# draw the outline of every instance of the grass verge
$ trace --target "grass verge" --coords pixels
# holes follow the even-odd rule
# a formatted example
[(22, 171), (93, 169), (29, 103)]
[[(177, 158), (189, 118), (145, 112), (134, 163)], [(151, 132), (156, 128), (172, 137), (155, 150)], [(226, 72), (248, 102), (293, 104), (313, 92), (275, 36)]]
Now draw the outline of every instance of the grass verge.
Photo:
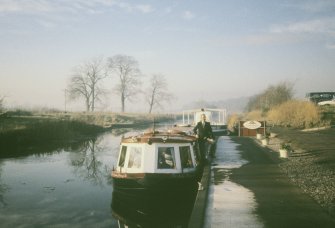
[(32, 153), (38, 153), (44, 151), (50, 151), (67, 146), (70, 142), (78, 141), (93, 137), (104, 131), (104, 128), (99, 126), (77, 121), (42, 119), (36, 119), (28, 121), (23, 119), (12, 119), (7, 122), (7, 127), (12, 126), (14, 127), (0, 131), (0, 158), (22, 156)]

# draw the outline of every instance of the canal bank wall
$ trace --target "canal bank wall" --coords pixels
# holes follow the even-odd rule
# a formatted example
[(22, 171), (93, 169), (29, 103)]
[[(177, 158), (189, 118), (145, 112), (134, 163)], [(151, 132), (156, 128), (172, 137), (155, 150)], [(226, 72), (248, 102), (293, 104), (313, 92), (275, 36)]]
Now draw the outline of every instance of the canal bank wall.
[(199, 186), (194, 205), (191, 216), (189, 221), (188, 228), (202, 228), (204, 225), (205, 218), (206, 208), (209, 192), (209, 186), (211, 178), (211, 159), (204, 167), (203, 173)]

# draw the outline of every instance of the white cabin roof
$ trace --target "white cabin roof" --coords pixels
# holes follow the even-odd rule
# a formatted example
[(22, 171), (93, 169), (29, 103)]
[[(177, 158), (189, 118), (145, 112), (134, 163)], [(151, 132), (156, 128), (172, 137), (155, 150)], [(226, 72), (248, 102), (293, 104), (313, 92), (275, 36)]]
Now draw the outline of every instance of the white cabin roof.
[(209, 108), (203, 108), (201, 109), (195, 109), (185, 110), (182, 112), (183, 116), (183, 125), (187, 124), (194, 125), (198, 122), (201, 121), (201, 115), (205, 113), (207, 121), (211, 122), (212, 125), (226, 125), (227, 123), (227, 110), (223, 108), (219, 109)]

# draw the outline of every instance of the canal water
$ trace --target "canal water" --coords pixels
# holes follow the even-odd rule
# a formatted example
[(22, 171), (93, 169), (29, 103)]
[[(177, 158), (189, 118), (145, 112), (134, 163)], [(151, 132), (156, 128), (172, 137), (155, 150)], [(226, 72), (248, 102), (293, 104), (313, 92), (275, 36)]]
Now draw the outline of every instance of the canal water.
[(218, 139), (216, 153), (212, 163), (212, 174), (205, 219), (204, 223), (206, 228), (223, 228), (230, 227), (228, 228), (259, 227), (265, 227), (254, 212), (257, 206), (255, 200), (254, 194), (248, 189), (231, 181), (230, 176), (232, 169), (238, 168), (247, 163), (247, 161), (241, 158), (240, 153), (237, 149), (238, 144), (234, 143), (228, 136), (223, 136)]
[(49, 226), (94, 227), (117, 227), (117, 221), (113, 220), (111, 214), (110, 207), (112, 192), (112, 186), (110, 176), (110, 172), (117, 158), (120, 136), (116, 136), (110, 133), (101, 136), (96, 139), (89, 140), (73, 145), (69, 148), (46, 153), (36, 154), (25, 157), (6, 159), (0, 160), (0, 221), (1, 227), (42, 227)]
[[(74, 144), (67, 148), (49, 152), (34, 154), (24, 157), (5, 159), (0, 159), (0, 227), (124, 227), (124, 222), (127, 222), (127, 216), (132, 216), (132, 219), (140, 217), (141, 221), (147, 221), (154, 218), (163, 224), (169, 223), (173, 227), (186, 227), (190, 207), (183, 207), (176, 202), (169, 206), (164, 205), (160, 207), (158, 202), (152, 202), (154, 206), (158, 205), (157, 210), (141, 199), (125, 199), (123, 195), (117, 199), (113, 191), (112, 180), (110, 174), (113, 167), (116, 163), (120, 142), (122, 136), (133, 135), (142, 130), (125, 132), (110, 132), (102, 135), (97, 138)], [(231, 170), (239, 167), (248, 161), (241, 159), (235, 143), (225, 136), (218, 139), (216, 157), (214, 161), (213, 172), (208, 205), (206, 215), (205, 227), (263, 227), (262, 223), (256, 217), (253, 212), (256, 205), (252, 192), (245, 188), (229, 180)], [(162, 217), (166, 221), (161, 221), (156, 217)], [(133, 203), (137, 201), (140, 202), (140, 206)]]
[(65, 149), (60, 149), (56, 151), (36, 154), (24, 157), (5, 159), (0, 159), (0, 227), (118, 227), (122, 223), (112, 209), (113, 188), (110, 174), (113, 167), (116, 163), (120, 142), (122, 135), (132, 135), (136, 133), (133, 131), (121, 134), (116, 132), (111, 132), (100, 136), (96, 139), (89, 140), (72, 145)]

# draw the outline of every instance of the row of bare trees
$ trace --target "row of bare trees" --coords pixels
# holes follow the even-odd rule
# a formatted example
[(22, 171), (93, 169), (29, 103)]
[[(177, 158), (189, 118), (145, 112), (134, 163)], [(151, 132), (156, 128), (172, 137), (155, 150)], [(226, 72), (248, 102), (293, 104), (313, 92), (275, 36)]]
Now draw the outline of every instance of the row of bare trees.
[(70, 79), (67, 89), (68, 93), (68, 98), (71, 100), (82, 99), (85, 101), (86, 111), (94, 111), (97, 102), (101, 101), (109, 92), (102, 86), (105, 79), (111, 78), (114, 84), (113, 93), (117, 94), (120, 98), (121, 104), (121, 112), (125, 112), (126, 101), (132, 102), (140, 95), (144, 96), (144, 100), (148, 103), (148, 112), (151, 113), (154, 108), (161, 108), (163, 103), (170, 102), (173, 97), (171, 93), (168, 90), (168, 86), (165, 77), (159, 74), (155, 74), (151, 76), (148, 88), (143, 93), (142, 86), (142, 78), (144, 76), (140, 70), (138, 62), (134, 57), (125, 55), (116, 55), (105, 60), (103, 57), (95, 58), (76, 67), (73, 74)]

